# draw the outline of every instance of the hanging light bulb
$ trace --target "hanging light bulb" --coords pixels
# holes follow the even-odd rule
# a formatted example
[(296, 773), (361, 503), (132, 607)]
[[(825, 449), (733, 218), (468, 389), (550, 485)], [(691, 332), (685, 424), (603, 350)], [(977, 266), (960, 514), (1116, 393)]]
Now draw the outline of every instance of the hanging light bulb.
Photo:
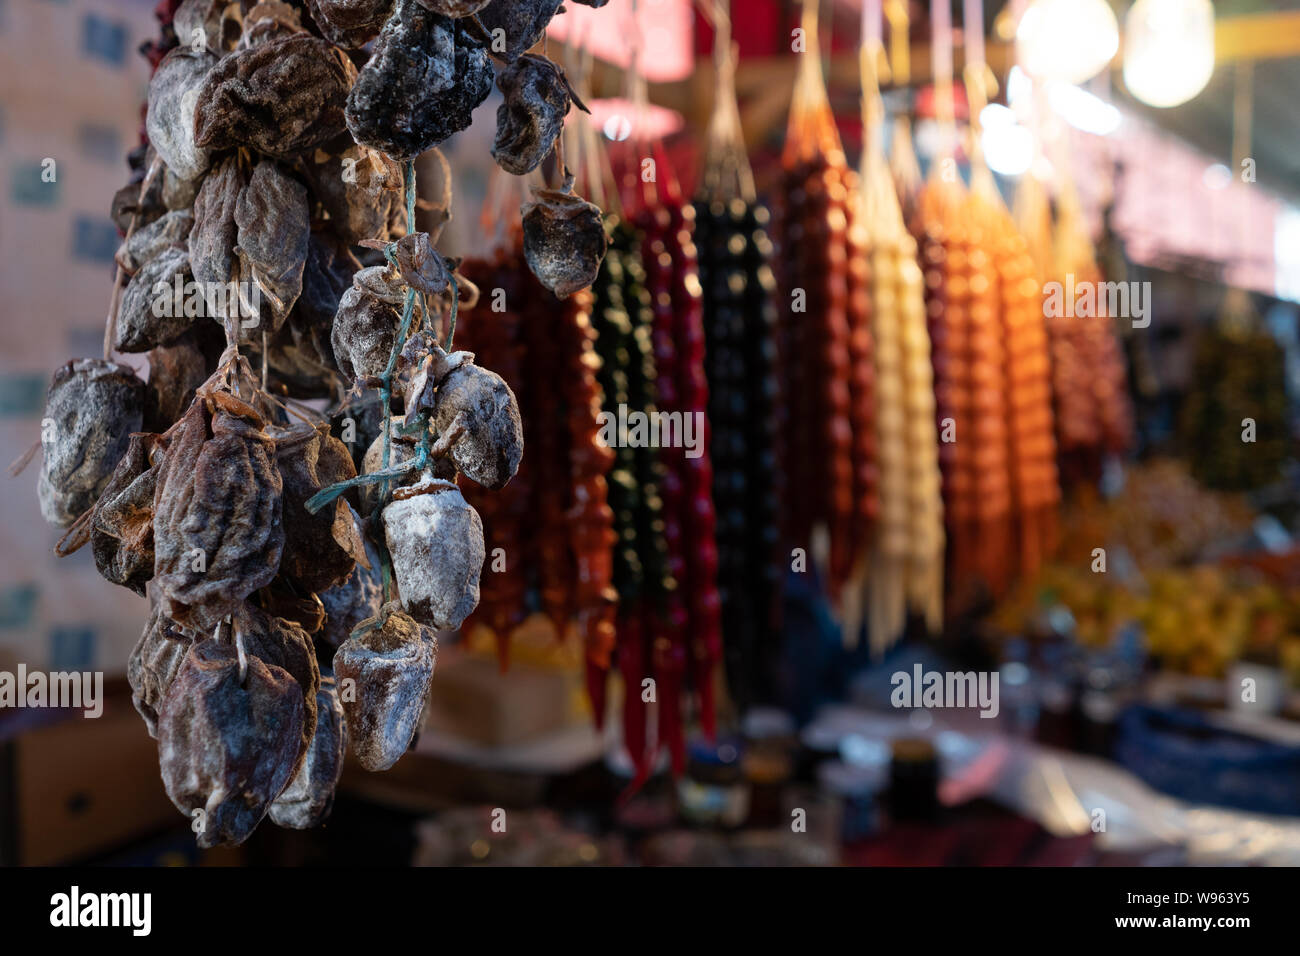
[(1016, 32), (1017, 60), (1028, 74), (1040, 80), (1057, 80), (1072, 84), (1083, 83), (1103, 70), (1117, 52), (1119, 45), (1118, 23), (1107, 0), (1033, 0), (1022, 16)]
[(1214, 69), (1214, 12), (1210, 0), (1137, 0), (1126, 15), (1123, 77), (1130, 94), (1149, 105), (1164, 108), (1176, 106), (1190, 100), (1206, 86)]

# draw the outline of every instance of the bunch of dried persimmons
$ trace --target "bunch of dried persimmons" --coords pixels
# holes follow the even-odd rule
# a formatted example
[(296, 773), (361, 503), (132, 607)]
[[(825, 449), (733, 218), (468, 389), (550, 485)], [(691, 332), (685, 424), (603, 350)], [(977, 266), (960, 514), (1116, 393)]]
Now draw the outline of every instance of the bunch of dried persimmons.
[[(367, 770), (386, 770), (409, 748), (418, 728), (435, 666), (437, 630), (456, 629), (477, 604), (484, 547), (482, 521), (457, 488), (458, 474), (488, 489), (502, 489), (519, 467), (524, 441), (516, 398), (502, 379), (453, 347), (457, 311), (478, 293), (435, 247), (450, 206), (451, 176), (436, 146), (466, 127), (495, 82), (502, 94), (492, 155), (509, 174), (531, 174), (551, 155), (575, 97), (562, 71), (536, 48), (561, 0), (184, 0), (173, 11), (148, 92), (147, 137), (133, 180), (114, 197), (114, 215), (123, 233), (103, 358), (72, 360), (56, 372), (47, 398), (38, 496), (47, 521), (68, 529), (57, 550), (65, 554), (89, 543), (100, 574), (151, 599), (152, 613), (127, 667), (136, 705), (157, 740), (165, 789), (205, 846), (242, 843), (266, 815), (282, 827), (314, 827), (328, 815), (347, 747)], [(553, 183), (521, 208), (526, 262), (546, 288), (563, 297), (591, 284), (606, 249), (600, 210), (576, 195), (557, 155)], [(416, 231), (415, 159), (439, 174), (418, 202), (437, 226)], [(148, 381), (113, 358), (115, 352), (147, 355)]]

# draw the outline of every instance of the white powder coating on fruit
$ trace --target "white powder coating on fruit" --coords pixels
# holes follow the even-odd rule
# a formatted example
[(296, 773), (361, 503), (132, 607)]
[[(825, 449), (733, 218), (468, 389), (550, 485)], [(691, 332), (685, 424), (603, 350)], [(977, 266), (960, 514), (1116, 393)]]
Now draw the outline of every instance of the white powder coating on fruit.
[(491, 490), (499, 490), (507, 484), (517, 471), (523, 452), (523, 431), (516, 398), (506, 382), (497, 374), (472, 364), (464, 364), (452, 371), (438, 387), (435, 401), (434, 428), (441, 435), (458, 426), (463, 430), (451, 446), (451, 457), (460, 471), (480, 485)]
[(451, 482), (427, 476), (416, 485), (398, 491), (383, 512), (386, 542), (392, 557), (394, 572), (406, 611), (419, 622), (439, 630), (456, 630), (478, 604), (480, 574), (485, 557), (482, 522), (477, 512), (465, 500), (458, 488)]
[(130, 434), (142, 429), (145, 386), (130, 367), (113, 362), (96, 359), (71, 360), (55, 372), (47, 396), (42, 429), (43, 462), (37, 485), (44, 520), (58, 527), (66, 527), (97, 500), (128, 447)]
[[(405, 307), (406, 291), (396, 270), (386, 266), (364, 268), (353, 275), (353, 284), (340, 298), (331, 333), (331, 340), (340, 369), (350, 380), (358, 376), (381, 377), (387, 366)], [(418, 295), (413, 304), (412, 327), (418, 327), (423, 313)]]
[(437, 643), (435, 635), (390, 603), (381, 612), (384, 623), (344, 642), (334, 656), (333, 665), (336, 679), (344, 691), (339, 697), (345, 714), (349, 745), (363, 767), (371, 772), (389, 769), (407, 751), (420, 722), (436, 662)]
[(146, 128), (150, 143), (168, 168), (184, 179), (192, 179), (205, 172), (209, 162), (209, 150), (196, 146), (194, 121), (200, 91), (208, 72), (218, 59), (205, 50), (195, 54), (187, 45), (173, 50), (163, 59), (150, 82), (146, 116)]

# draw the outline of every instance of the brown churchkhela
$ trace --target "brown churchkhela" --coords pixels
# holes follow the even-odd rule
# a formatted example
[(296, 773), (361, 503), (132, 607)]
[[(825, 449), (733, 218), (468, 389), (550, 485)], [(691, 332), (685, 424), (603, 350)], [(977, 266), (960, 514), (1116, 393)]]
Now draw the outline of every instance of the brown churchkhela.
[[(869, 267), (862, 244), (850, 237), (851, 193), (856, 190), (856, 177), (848, 168), (830, 110), (819, 66), (815, 57), (801, 59), (782, 162), (784, 173), (782, 201), (777, 213), (781, 295), (778, 348), (782, 395), (787, 407), (785, 459), (788, 488), (818, 487), (818, 495), (788, 495), (786, 535), (788, 545), (814, 555), (819, 537), (828, 538), (828, 585), (835, 601), (868, 547), (876, 510), (874, 377), (870, 323)], [(811, 44), (816, 34), (816, 10), (806, 6), (804, 28)]]

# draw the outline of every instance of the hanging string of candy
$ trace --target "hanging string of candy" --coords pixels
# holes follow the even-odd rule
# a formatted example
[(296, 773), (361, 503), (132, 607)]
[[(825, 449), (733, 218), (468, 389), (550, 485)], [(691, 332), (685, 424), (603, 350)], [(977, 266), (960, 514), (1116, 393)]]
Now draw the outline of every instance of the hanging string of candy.
[[(640, 233), (641, 255), (652, 318), (651, 337), (655, 367), (655, 408), (675, 433), (660, 437), (659, 455), (664, 471), (661, 496), (668, 574), (678, 586), (667, 591), (663, 602), (644, 616), (630, 609), (619, 621), (619, 664), (625, 685), (624, 736), (639, 780), (644, 779), (659, 748), (666, 746), (678, 771), (684, 769), (685, 751), (683, 704), (686, 684), (693, 684), (698, 699), (700, 726), (711, 736), (715, 728), (714, 680), (722, 649), (709, 434), (707, 414), (708, 390), (704, 366), (704, 334), (694, 232), (694, 209), (684, 200), (663, 150), (646, 135), (644, 81), (638, 73), (635, 54), (628, 73), (635, 112), (634, 132), (620, 156), (621, 201), (628, 223)], [(636, 690), (648, 676), (655, 680), (658, 734), (654, 744), (645, 741), (648, 702)]]
[(757, 201), (741, 128), (734, 79), (736, 52), (732, 48), (728, 3), (705, 6), (714, 28), (714, 62), (717, 79), (714, 114), (709, 126), (702, 178), (694, 201), (695, 233), (701, 286), (712, 463), (714, 469), (713, 496), (717, 517), (718, 580), (729, 689), (736, 706), (743, 711), (753, 701), (773, 698), (783, 579), (778, 558), (780, 493), (775, 447), (776, 382), (775, 377), (775, 281), (770, 265), (769, 212)]
[[(971, 213), (988, 242), (998, 290), (1005, 372), (1011, 486), (1016, 537), (1017, 571), (1031, 579), (1055, 548), (1057, 508), (1061, 497), (1057, 469), (1046, 330), (1033, 259), (983, 159), (979, 121), (990, 85), (996, 83), (983, 58), (983, 30), (967, 29), (966, 86), (969, 107), (972, 159)], [(965, 22), (983, 24), (983, 0), (965, 0)]]
[[(859, 234), (851, 236), (852, 195), (857, 180), (847, 165), (830, 108), (818, 58), (810, 53), (801, 57), (782, 160), (784, 172), (777, 226), (781, 294), (778, 346), (785, 420), (781, 458), (786, 464), (785, 487), (789, 489), (784, 535), (790, 546), (826, 561), (828, 590), (837, 603), (843, 586), (865, 563), (877, 508), (875, 464), (874, 388), (867, 264)], [(817, 44), (817, 5), (809, 0), (803, 6), (802, 25), (810, 49)], [(819, 494), (794, 493), (802, 488), (819, 488)]]
[(878, 654), (903, 635), (909, 611), (922, 617), (932, 632), (942, 626), (944, 534), (929, 336), (927, 332), (923, 280), (916, 256), (916, 243), (905, 227), (894, 180), (884, 155), (882, 130), (884, 115), (879, 93), (879, 67), (884, 54), (880, 34), (880, 4), (864, 5), (861, 59), (864, 154), (861, 184), (862, 224), (870, 262), (875, 358), (880, 515), (865, 586), (859, 585), (859, 605), (846, 598), (846, 607), (866, 605), (872, 647)]
[[(467, 260), (461, 267), (500, 304), (471, 311), (464, 324), (461, 339), (478, 353), (499, 357), (493, 361), (519, 398), (529, 454), (516, 477), (500, 496), (464, 485), (466, 496), (494, 516), (486, 544), (491, 569), (493, 553), (499, 555), (501, 566), (485, 574), (480, 606), (465, 628), (483, 624), (494, 633), (503, 670), (508, 664), (510, 634), (528, 617), (531, 594), (562, 639), (573, 626), (582, 635), (588, 660), (607, 666), (612, 645), (615, 598), (610, 586), (612, 569), (609, 565), (613, 515), (608, 506), (606, 477), (611, 453), (599, 441), (597, 364), (592, 353), (589, 296), (582, 291), (559, 303), (527, 274), (517, 232), (488, 259)], [(556, 389), (555, 369), (566, 369), (567, 387)], [(603, 702), (592, 701), (597, 718), (603, 714)]]
[[(467, 261), (462, 268), (490, 293), (490, 307), (471, 312), (463, 334), (472, 347), (497, 356), (522, 405), (529, 460), (499, 502), (483, 504), (495, 516), (497, 528), (489, 533), (488, 554), (500, 554), (505, 566), (486, 575), (479, 611), (470, 624), (486, 626), (494, 632), (503, 669), (507, 666), (510, 636), (536, 605), (562, 638), (575, 625), (584, 639), (589, 695), (598, 724), (605, 713), (605, 680), (615, 642), (614, 619), (619, 595), (613, 590), (615, 533), (608, 478), (615, 453), (600, 440), (601, 374), (603, 367), (595, 350), (591, 295), (580, 288), (559, 301), (527, 273), (527, 256), (538, 249), (526, 218), (523, 231), (503, 226), (514, 189), (506, 178), (498, 176), (491, 183), (483, 220), (484, 229), (497, 237), (492, 257)], [(558, 295), (564, 284), (586, 276), (562, 276), (561, 271), (575, 266), (603, 275), (602, 259), (583, 260), (584, 251), (595, 247), (603, 254), (607, 238), (591, 239), (594, 206), (563, 200), (576, 178), (567, 174), (558, 190), (533, 189), (535, 197), (557, 196), (561, 209), (573, 213), (576, 229), (569, 241), (579, 247), (567, 262), (557, 259), (547, 264), (547, 275)], [(557, 139), (552, 171), (563, 169), (563, 139)], [(544, 209), (532, 225), (540, 232), (553, 227)], [(578, 170), (584, 170), (583, 155), (572, 149)], [(472, 501), (488, 497), (466, 486)], [(564, 369), (561, 388), (556, 386), (556, 369)], [(561, 235), (566, 229), (562, 216), (554, 224)], [(524, 207), (536, 213), (537, 202)]]

